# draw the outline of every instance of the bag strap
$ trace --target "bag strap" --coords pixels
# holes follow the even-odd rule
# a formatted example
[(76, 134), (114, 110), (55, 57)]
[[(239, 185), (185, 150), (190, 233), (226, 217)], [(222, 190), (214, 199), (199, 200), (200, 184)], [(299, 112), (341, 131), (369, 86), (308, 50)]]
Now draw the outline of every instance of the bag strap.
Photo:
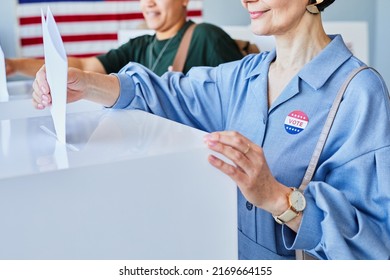
[(367, 66), (363, 66), (354, 70), (343, 84), (338, 93), (335, 99), (329, 112), (324, 126), (322, 130), (314, 151), (300, 186), (299, 189), (303, 192), (311, 180), (313, 176), (317, 166), (319, 158), (321, 154), (329, 133), (343, 96), (349, 84), (354, 77), (361, 71), (365, 69), (372, 68)]
[(182, 72), (184, 68), (184, 64), (185, 64), (189, 48), (189, 47), (192, 37), (193, 32), (196, 26), (196, 24), (192, 23), (187, 29), (184, 34), (180, 44), (173, 63), (172, 66), (171, 71)]
[[(349, 84), (354, 77), (361, 71), (365, 69), (372, 68), (367, 66), (362, 66), (352, 71), (345, 82), (344, 82), (336, 96), (331, 108), (328, 114), (326, 121), (322, 130), (320, 136), (313, 153), (311, 159), (307, 168), (303, 179), (299, 188), (300, 191), (304, 191), (311, 180), (313, 176), (317, 166), (319, 158), (321, 154), (334, 120), (343, 96)], [(315, 260), (316, 258), (310, 255), (303, 250), (295, 250), (296, 260)]]

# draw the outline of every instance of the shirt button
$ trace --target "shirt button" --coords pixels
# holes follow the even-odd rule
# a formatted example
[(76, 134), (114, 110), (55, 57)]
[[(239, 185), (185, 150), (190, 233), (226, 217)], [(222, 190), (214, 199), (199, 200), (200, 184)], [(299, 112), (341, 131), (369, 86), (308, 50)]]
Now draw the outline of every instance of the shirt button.
[(265, 123), (266, 125), (266, 118), (264, 118), (262, 120), (264, 125)]
[(250, 212), (252, 210), (253, 206), (253, 204), (247, 201), (246, 203), (246, 207)]

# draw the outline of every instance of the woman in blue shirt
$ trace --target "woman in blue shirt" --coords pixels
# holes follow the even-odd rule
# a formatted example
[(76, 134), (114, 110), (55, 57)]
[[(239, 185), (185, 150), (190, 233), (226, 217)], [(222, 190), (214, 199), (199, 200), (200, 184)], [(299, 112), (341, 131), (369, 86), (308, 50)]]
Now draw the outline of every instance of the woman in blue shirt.
[[(275, 35), (276, 47), (273, 51), (245, 57), (241, 61), (226, 63), (214, 68), (208, 67), (193, 68), (188, 74), (168, 73), (161, 78), (136, 63), (130, 63), (116, 75), (107, 76), (70, 69), (68, 73), (68, 102), (84, 98), (115, 108), (140, 109), (210, 132), (205, 141), (209, 148), (229, 158), (232, 165), (212, 155), (208, 162), (235, 180), (239, 188), (238, 207), (239, 255), (240, 259), (294, 259), (294, 250), (302, 249), (312, 256), (322, 259), (390, 259), (390, 103), (386, 84), (374, 70), (364, 70), (353, 79), (346, 91), (313, 177), (303, 194), (293, 188), (299, 187), (330, 108), (337, 92), (351, 71), (363, 65), (347, 48), (340, 35), (329, 36), (324, 32), (320, 12), (335, 0), (327, 0), (242, 0), (243, 5), (249, 12), (253, 32), (259, 35)], [(34, 83), (34, 106), (43, 110), (51, 101), (50, 90), (45, 77), (45, 68), (41, 68)]]

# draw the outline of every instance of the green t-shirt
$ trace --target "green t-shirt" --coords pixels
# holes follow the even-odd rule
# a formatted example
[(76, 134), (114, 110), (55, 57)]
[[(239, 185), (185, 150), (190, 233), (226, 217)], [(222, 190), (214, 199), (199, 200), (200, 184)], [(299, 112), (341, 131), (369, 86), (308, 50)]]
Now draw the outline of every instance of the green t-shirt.
[[(107, 53), (97, 57), (103, 65), (107, 73), (116, 73), (129, 62), (136, 62), (142, 64), (150, 69), (160, 76), (165, 73), (172, 64), (185, 31), (189, 27), (192, 22), (188, 21), (173, 38), (160, 41), (156, 39), (155, 35), (144, 35), (131, 39), (126, 43), (116, 49), (112, 49)], [(196, 27), (193, 33), (186, 61), (183, 72), (187, 73), (190, 68), (194, 66), (216, 66), (222, 63), (241, 59), (243, 56), (240, 51), (235, 42), (229, 35), (220, 28), (214, 25), (206, 23), (199, 23)]]

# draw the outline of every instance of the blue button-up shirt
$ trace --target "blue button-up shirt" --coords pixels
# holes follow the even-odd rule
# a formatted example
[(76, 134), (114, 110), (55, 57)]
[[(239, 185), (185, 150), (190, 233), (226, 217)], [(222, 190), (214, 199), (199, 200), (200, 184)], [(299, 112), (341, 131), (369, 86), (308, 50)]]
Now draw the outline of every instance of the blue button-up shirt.
[[(215, 68), (205, 67), (194, 68), (185, 76), (179, 73), (167, 73), (161, 78), (138, 64), (130, 63), (117, 74), (122, 89), (114, 108), (141, 109), (208, 132), (227, 130), (238, 131), (263, 148), (272, 173), (279, 182), (289, 187), (299, 187), (329, 110), (338, 91), (350, 72), (364, 64), (351, 54), (340, 36), (332, 36), (330, 44), (310, 62), (301, 69), (269, 108), (267, 97), (269, 64), (277, 57), (275, 51), (247, 56), (239, 61), (223, 64)], [(364, 70), (353, 79), (346, 91), (313, 178), (305, 192), (307, 203), (298, 232), (294, 233), (288, 227), (277, 224), (269, 213), (255, 207), (249, 207), (242, 193), (238, 194), (239, 236), (239, 258), (244, 259), (293, 259), (295, 249), (303, 249), (320, 259), (389, 259), (390, 255), (390, 105), (388, 92), (384, 82), (378, 74), (371, 70)]]

